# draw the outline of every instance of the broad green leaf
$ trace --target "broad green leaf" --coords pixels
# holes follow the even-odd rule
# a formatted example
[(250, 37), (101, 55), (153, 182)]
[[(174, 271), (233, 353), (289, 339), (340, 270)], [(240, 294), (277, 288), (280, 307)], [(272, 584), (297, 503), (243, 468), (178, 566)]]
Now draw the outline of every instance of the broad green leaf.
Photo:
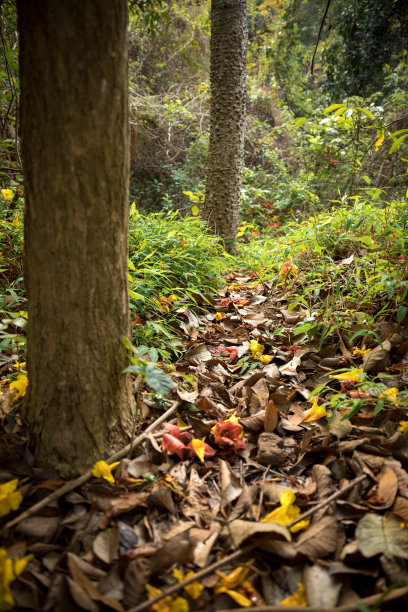
[(340, 107), (344, 109), (347, 106), (344, 104), (333, 104), (326, 108), (323, 112), (326, 114), (331, 112), (336, 109), (339, 109)]
[(128, 268), (133, 271), (136, 271), (136, 269), (132, 261), (130, 260), (132, 259), (128, 259)]
[(358, 110), (362, 112), (365, 115), (371, 119), (374, 120), (374, 116), (373, 115), (368, 109), (360, 107), (356, 107), (356, 110)]
[(145, 369), (145, 380), (147, 385), (160, 394), (165, 395), (171, 391), (174, 385), (173, 380), (158, 368), (152, 365), (147, 365)]
[(408, 137), (408, 133), (405, 134), (396, 140), (394, 142), (389, 151), (389, 154), (392, 154), (395, 150), (399, 148), (403, 141)]
[(407, 314), (407, 308), (404, 306), (402, 305), (398, 307), (397, 314), (397, 320), (398, 324), (401, 324), (404, 320)]
[(297, 128), (304, 124), (307, 120), (307, 118), (303, 117), (299, 117), (295, 122), (293, 126), (295, 128)]

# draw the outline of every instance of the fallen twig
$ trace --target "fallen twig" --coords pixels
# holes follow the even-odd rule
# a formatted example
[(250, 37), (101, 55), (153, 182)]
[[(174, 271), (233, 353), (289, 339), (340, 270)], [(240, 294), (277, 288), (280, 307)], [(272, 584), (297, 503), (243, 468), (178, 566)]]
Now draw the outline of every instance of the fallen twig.
[[(358, 612), (361, 608), (361, 606), (369, 606), (389, 601), (396, 600), (403, 597), (408, 594), (408, 586), (398, 588), (388, 593), (378, 594), (366, 597), (362, 599), (358, 599), (355, 603), (343, 605), (333, 608), (324, 608), (324, 612)], [(283, 609), (286, 612), (322, 612), (322, 607), (288, 606), (282, 607), (282, 605), (272, 605), (274, 606), (269, 606), (245, 608), (245, 612), (282, 612)], [(242, 608), (237, 609), (219, 610), (217, 612), (242, 612)]]
[[(87, 482), (92, 477), (92, 467), (83, 474), (74, 480), (70, 481), (8, 522), (3, 527), (1, 531), (3, 534), (11, 528), (57, 499)], [(156, 428), (164, 422), (178, 409), (180, 402), (176, 400), (171, 407), (157, 419), (141, 434), (125, 447), (108, 458), (106, 462), (109, 464), (121, 459), (132, 449), (138, 445)]]
[[(257, 547), (258, 543), (255, 542), (217, 561), (198, 572), (192, 577), (172, 586), (165, 590), (160, 594), (150, 600), (146, 601), (131, 609), (127, 612), (142, 612), (158, 602), (165, 597), (170, 596), (176, 593), (192, 582), (198, 581), (219, 568), (228, 563), (237, 559)], [(333, 501), (349, 491), (367, 477), (366, 475), (360, 475), (346, 486), (301, 515), (296, 519), (286, 525), (289, 528), (297, 523)], [(264, 610), (280, 610), (280, 607), (274, 607), (270, 608), (252, 608), (258, 612)], [(317, 612), (321, 612), (321, 609), (313, 608), (308, 609)], [(296, 607), (292, 610), (305, 610), (305, 608), (300, 608)], [(286, 611), (292, 608), (285, 608)], [(343, 611), (348, 612), (348, 610)]]

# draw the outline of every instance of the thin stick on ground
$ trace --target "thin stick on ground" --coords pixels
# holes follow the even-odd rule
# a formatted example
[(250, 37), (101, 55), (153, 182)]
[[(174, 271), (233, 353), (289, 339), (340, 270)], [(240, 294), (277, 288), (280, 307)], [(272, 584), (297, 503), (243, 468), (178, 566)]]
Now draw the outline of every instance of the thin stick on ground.
[[(142, 612), (158, 602), (165, 597), (173, 595), (181, 590), (190, 583), (197, 581), (212, 573), (221, 567), (235, 560), (248, 553), (258, 546), (256, 542), (228, 555), (222, 559), (215, 562), (198, 572), (192, 577), (172, 586), (165, 590), (160, 594), (150, 600), (146, 601), (131, 609), (127, 612)], [(364, 474), (357, 477), (346, 486), (301, 515), (296, 519), (286, 525), (287, 529), (329, 504), (336, 499), (342, 496), (368, 477)], [(292, 608), (295, 610), (303, 610), (306, 608)], [(256, 608), (257, 611), (263, 610), (260, 608)], [(273, 610), (279, 608), (270, 608)]]
[[(4, 534), (12, 527), (16, 525), (25, 519), (31, 516), (52, 502), (87, 482), (92, 476), (92, 467), (83, 474), (74, 480), (70, 481), (8, 522), (2, 528), (1, 533)], [(164, 422), (178, 409), (180, 402), (176, 400), (170, 408), (157, 419), (141, 434), (135, 438), (132, 442), (122, 449), (109, 457), (106, 462), (110, 464), (125, 457), (129, 451), (137, 446), (155, 429)]]

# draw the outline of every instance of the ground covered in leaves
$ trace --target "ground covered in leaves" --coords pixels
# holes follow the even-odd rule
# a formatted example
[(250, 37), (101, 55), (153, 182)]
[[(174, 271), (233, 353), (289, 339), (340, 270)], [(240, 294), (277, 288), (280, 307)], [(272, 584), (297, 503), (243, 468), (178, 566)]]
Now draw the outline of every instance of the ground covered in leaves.
[[(183, 612), (190, 610), (279, 609), (404, 610), (408, 601), (408, 327), (380, 320), (366, 337), (354, 321), (356, 341), (352, 344), (340, 329), (326, 341), (313, 343), (301, 326), (310, 314), (306, 309), (288, 310), (284, 293), (250, 275), (229, 274), (228, 284), (204, 311), (180, 308), (177, 317), (186, 348), (169, 373), (175, 388), (161, 400), (147, 389), (138, 395), (139, 422), (136, 438), (122, 456), (102, 461), (77, 481), (65, 483), (47, 466), (37, 465), (27, 448), (13, 400), (24, 393), (24, 364), (14, 364), (22, 373), (3, 400), (3, 433), (0, 439), (1, 480), (0, 501), (3, 547), (0, 557), (0, 610), (12, 609), (68, 612), (76, 610)], [(3, 379), (13, 365), (3, 364)]]

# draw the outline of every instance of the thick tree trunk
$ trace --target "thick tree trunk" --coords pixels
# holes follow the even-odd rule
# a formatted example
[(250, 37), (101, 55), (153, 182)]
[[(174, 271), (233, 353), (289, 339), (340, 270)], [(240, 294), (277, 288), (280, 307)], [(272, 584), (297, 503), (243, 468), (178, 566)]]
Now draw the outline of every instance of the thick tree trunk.
[(25, 224), (25, 277), (28, 295), (28, 376), (27, 419), (36, 456), (57, 466), (66, 474), (88, 466), (126, 444), (131, 427), (132, 396), (130, 382), (121, 372), (127, 363), (121, 337), (129, 331), (129, 312), (127, 287), (129, 158), (128, 151), (127, 12), (127, 0), (18, 0), (23, 161), (25, 176), (26, 211)]
[(211, 65), (210, 72), (211, 88), (210, 139), (204, 215), (210, 225), (223, 239), (227, 250), (233, 251), (238, 224), (243, 161), (246, 109), (246, 92), (245, 88), (246, 70), (246, 0), (211, 0)]

